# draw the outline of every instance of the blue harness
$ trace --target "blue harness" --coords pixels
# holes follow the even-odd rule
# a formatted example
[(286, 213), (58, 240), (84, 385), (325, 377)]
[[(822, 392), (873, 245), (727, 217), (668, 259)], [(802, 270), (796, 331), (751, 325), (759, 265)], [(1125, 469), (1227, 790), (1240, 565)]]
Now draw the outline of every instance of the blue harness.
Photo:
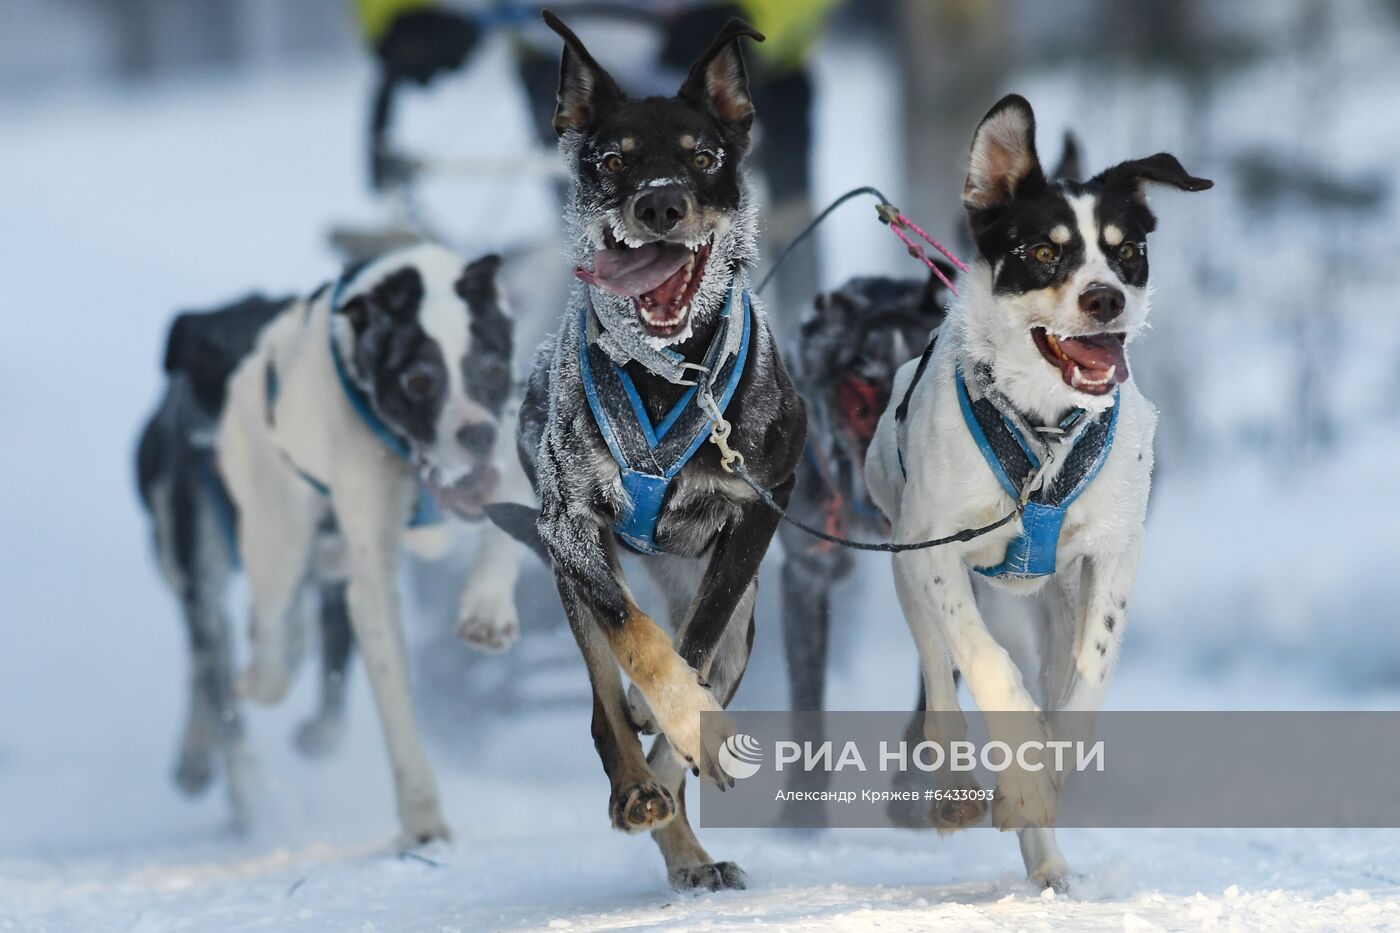
[[(338, 382), (352, 409), (360, 419), (383, 444), (398, 457), (407, 462), (411, 460), (411, 450), (408, 443), (388, 427), (373, 409), (372, 405), (350, 376), (332, 332), (329, 340), (330, 352)], [(441, 524), (446, 519), (437, 502), (420, 477), (415, 505), (408, 522), (408, 527), (417, 528)], [(265, 393), (269, 411), (276, 400), (280, 389), (276, 372), (270, 365), (266, 374)], [(338, 308), (342, 292), (358, 267), (352, 267), (336, 281), (330, 300), (332, 313)], [(330, 495), (329, 486), (288, 460), (293, 469), (322, 496)]]
[[(631, 377), (589, 335), (593, 314), (587, 308), (580, 316), (578, 348), (581, 375), (589, 409), (618, 467), (630, 505), (612, 529), (619, 540), (632, 549), (643, 554), (665, 553), (654, 539), (660, 513), (672, 480), (697, 452), (714, 423), (697, 402), (697, 386), (691, 385), (660, 423), (653, 424)], [(744, 371), (750, 341), (751, 313), (748, 291), (740, 289), (740, 336), (737, 350), (727, 353), (736, 294), (732, 282), (715, 339), (706, 355), (704, 364), (719, 410), (724, 413), (737, 388)]]
[[(1008, 543), (1003, 560), (995, 566), (973, 568), (978, 573), (991, 578), (1034, 579), (1055, 573), (1058, 540), (1067, 509), (1085, 490), (1098, 473), (1111, 452), (1119, 409), (1116, 388), (1114, 405), (1085, 425), (1080, 425), (1087, 412), (1079, 408), (1072, 409), (1057, 427), (1060, 432), (1073, 435), (1064, 454), (1064, 464), (1053, 480), (1031, 493), (1021, 510), (1020, 533)], [(955, 368), (956, 389), (964, 423), (1002, 489), (1015, 501), (1020, 501), (1022, 486), (1041, 470), (1041, 460), (1013, 421), (985, 394), (972, 399), (960, 363)], [(914, 387), (926, 368), (933, 348), (932, 341), (895, 416), (902, 421), (907, 416), (908, 402)], [(897, 449), (902, 472), (904, 468), (902, 444)]]

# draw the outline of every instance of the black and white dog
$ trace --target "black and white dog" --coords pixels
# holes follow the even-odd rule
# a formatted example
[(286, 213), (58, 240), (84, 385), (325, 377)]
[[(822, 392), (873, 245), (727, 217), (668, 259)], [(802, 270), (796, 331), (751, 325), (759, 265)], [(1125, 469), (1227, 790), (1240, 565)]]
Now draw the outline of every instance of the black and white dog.
[[(945, 743), (964, 727), (951, 672), (956, 665), (981, 711), (1020, 714), (987, 720), (993, 737), (1012, 745), (1049, 739), (1046, 716), (1053, 711), (1097, 711), (1126, 626), (1128, 603), (1140, 553), (1153, 459), (1154, 409), (1129, 378), (1126, 345), (1145, 329), (1149, 300), (1147, 236), (1157, 226), (1145, 192), (1152, 183), (1198, 192), (1213, 183), (1189, 175), (1174, 156), (1163, 153), (1121, 163), (1082, 183), (1048, 181), (1036, 154), (1034, 116), (1026, 100), (1012, 94), (995, 105), (975, 131), (963, 197), (979, 259), (960, 283), (962, 292), (939, 336), (919, 361), (901, 368), (893, 391), (897, 403), (882, 416), (865, 466), (872, 497), (893, 523), (893, 539), (911, 543), (989, 524), (1023, 501), (1020, 519), (965, 544), (901, 553), (894, 558), (896, 589), (924, 666), (928, 737)], [(999, 828), (1018, 828), (1027, 872), (1032, 881), (1063, 888), (1069, 872), (1052, 835), (1059, 779), (1052, 768), (1013, 767), (999, 774), (992, 819)], [(992, 612), (985, 597), (974, 594), (973, 574), (1000, 590), (999, 602), (1032, 603), (1031, 613)], [(994, 634), (989, 624), (1029, 618), (1037, 630)], [(980, 806), (960, 810), (968, 823), (981, 820)]]
[[(802, 326), (797, 346), (795, 379), (809, 408), (808, 442), (788, 513), (838, 536), (856, 528), (868, 536), (889, 534), (889, 520), (870, 502), (863, 464), (879, 418), (889, 404), (896, 371), (927, 346), (932, 332), (942, 325), (951, 294), (945, 285), (958, 274), (952, 264), (937, 262), (943, 278), (931, 272), (925, 280), (859, 276), (830, 292), (819, 294)], [(852, 552), (812, 537), (787, 522), (778, 531), (783, 544), (784, 642), (793, 710), (823, 710), (830, 629), (830, 597), (833, 586), (846, 578), (853, 568)], [(1080, 146), (1072, 134), (1066, 133), (1059, 161), (1050, 175), (1053, 180), (1078, 182), (1081, 177)], [(923, 695), (921, 690), (913, 734), (922, 731)]]
[[(756, 220), (742, 167), (754, 115), (738, 39), (761, 37), (740, 20), (728, 22), (672, 98), (629, 99), (558, 18), (546, 12), (546, 22), (565, 40), (555, 122), (573, 180), (569, 216), (579, 280), (557, 336), (543, 348), (522, 405), (519, 441), (540, 500), (539, 522), (515, 529), (523, 538), (535, 533), (553, 562), (561, 599), (589, 670), (594, 696), (592, 735), (611, 786), (609, 817), (620, 831), (652, 831), (676, 888), (742, 888), (745, 877), (737, 865), (714, 861), (695, 838), (684, 812), (685, 767), (716, 783), (727, 783), (712, 739), (702, 743), (701, 712), (720, 711), (732, 696), (745, 668), (753, 632), (756, 574), (779, 521), (747, 485), (722, 467), (719, 445), (704, 443), (720, 413), (751, 477), (785, 504), (804, 442), (805, 410), (778, 355), (761, 306), (748, 290)], [(677, 641), (636, 604), (621, 572), (622, 551), (636, 552), (664, 591)], [(638, 728), (661, 733), (646, 757), (637, 736)], [(625, 696), (619, 666), (634, 688)]]
[[(438, 503), (463, 517), (475, 517), (495, 495), (528, 494), (518, 468), (507, 468), (507, 481), (495, 461), (499, 428), (511, 395), (512, 322), (496, 286), (499, 261), (494, 255), (468, 264), (441, 247), (420, 244), (347, 271), (337, 282), (287, 306), (262, 332), (254, 350), (233, 374), (216, 440), (217, 464), (238, 513), (238, 549), (247, 573), (253, 602), (251, 663), (236, 685), (241, 693), (260, 702), (275, 702), (288, 690), (292, 610), (303, 580), (339, 575), (348, 582), (345, 602), (374, 693), (392, 766), (404, 845), (446, 836), (434, 777), (423, 751), (410, 702), (407, 661), (395, 578), (402, 544), (422, 553), (442, 550), (441, 532), (404, 530)], [(477, 647), (498, 650), (513, 641), (519, 629), (512, 597), (520, 547), (489, 525), (462, 595), (459, 633)], [(325, 523), (332, 520), (343, 545), (339, 563), (315, 544)]]

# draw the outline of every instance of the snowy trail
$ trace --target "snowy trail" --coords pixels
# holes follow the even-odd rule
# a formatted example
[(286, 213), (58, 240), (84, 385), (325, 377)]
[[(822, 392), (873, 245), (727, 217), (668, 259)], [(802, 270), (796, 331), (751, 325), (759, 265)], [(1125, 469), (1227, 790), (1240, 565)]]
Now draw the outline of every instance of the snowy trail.
[[(185, 650), (175, 611), (153, 570), (129, 472), (136, 429), (156, 395), (159, 350), (169, 312), (262, 288), (304, 290), (335, 267), (317, 238), (331, 218), (370, 214), (359, 183), (360, 107), (368, 76), (358, 69), (323, 69), (134, 94), (50, 99), (1, 111), (0, 175), (11, 183), (6, 209), (41, 250), (0, 250), (9, 307), (0, 317), (0, 344), (14, 350), (0, 370), (0, 393), (12, 437), (27, 438), (24, 457), (7, 443), (0, 459), (0, 551), (6, 565), (0, 662), (0, 931), (335, 930), (637, 930), (1096, 929), (1131, 930), (1400, 928), (1400, 833), (1375, 831), (1065, 831), (1061, 844), (1080, 877), (1069, 897), (1029, 889), (1013, 839), (984, 829), (948, 838), (901, 832), (699, 831), (712, 853), (741, 862), (751, 878), (750, 891), (695, 897), (670, 893), (652, 844), (607, 829), (606, 794), (582, 707), (499, 720), (465, 709), (473, 747), (433, 745), (455, 843), (426, 853), (430, 861), (394, 858), (388, 773), (363, 676), (354, 678), (346, 745), (333, 760), (310, 764), (291, 753), (288, 736), (313, 692), (304, 679), (281, 708), (249, 714), (261, 766), (260, 828), (246, 841), (225, 836), (218, 793), (193, 803), (178, 797), (167, 780), (184, 701)], [(1310, 486), (1290, 490), (1291, 515), (1269, 517), (1270, 489), (1244, 470), (1206, 482), (1182, 473), (1161, 485), (1149, 537), (1138, 617), (1110, 701), (1117, 708), (1396, 708), (1400, 688), (1375, 636), (1394, 622), (1367, 607), (1400, 605), (1399, 581), (1382, 573), (1347, 631), (1334, 631), (1320, 662), (1309, 639), (1329, 621), (1317, 612), (1357, 574), (1385, 567), (1387, 548), (1350, 536), (1359, 522)], [(865, 565), (867, 584), (843, 593), (832, 706), (857, 709), (902, 708), (912, 697), (915, 664), (881, 562)], [(1304, 596), (1282, 606), (1268, 570), (1241, 585), (1209, 543), (1225, 541), (1242, 514), (1263, 523), (1259, 535), (1286, 569), (1317, 539), (1351, 544), (1312, 571)], [(769, 614), (739, 703), (758, 708), (784, 700), (777, 627)], [(1239, 661), (1230, 614), (1251, 599), (1291, 620), (1248, 665)], [(1384, 484), (1396, 439), (1363, 437), (1336, 471), (1358, 489)], [(847, 152), (824, 163), (830, 189), (892, 171)], [(512, 94), (493, 94), (507, 147), (525, 131)], [(844, 259), (860, 268), (885, 268), (874, 237), (862, 237)], [(475, 80), (499, 91), (499, 56)], [(1360, 659), (1364, 678), (1319, 674)], [(1206, 666), (1181, 641), (1187, 634), (1211, 648)], [(1310, 541), (1288, 535), (1286, 517), (1309, 523)], [(872, 81), (870, 61), (855, 59), (851, 72)], [(582, 685), (582, 667), (560, 675), (572, 689)], [(524, 191), (523, 204), (547, 204), (541, 191)]]

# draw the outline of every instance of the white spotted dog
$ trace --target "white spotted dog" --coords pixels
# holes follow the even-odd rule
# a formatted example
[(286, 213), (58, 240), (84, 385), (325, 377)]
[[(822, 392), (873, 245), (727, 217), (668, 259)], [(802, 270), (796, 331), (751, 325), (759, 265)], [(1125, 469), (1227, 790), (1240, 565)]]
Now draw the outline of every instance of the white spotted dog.
[[(488, 500), (529, 495), (528, 484), (512, 457), (506, 459), (504, 480), (497, 458), (501, 419), (513, 416), (511, 371), (512, 321), (496, 287), (499, 259), (493, 255), (468, 264), (442, 247), (422, 244), (353, 268), (306, 300), (293, 302), (263, 330), (255, 348), (232, 376), (216, 439), (217, 464), (238, 514), (238, 548), (250, 585), (253, 606), (251, 663), (237, 682), (240, 693), (262, 703), (276, 702), (288, 689), (294, 603), (304, 580), (339, 575), (346, 579), (349, 617), (375, 695), (394, 776), (403, 845), (447, 837), (435, 782), (413, 718), (396, 576), (401, 546), (441, 554), (444, 534), (410, 529), (442, 517), (438, 505), (462, 518), (479, 519)], [(510, 645), (519, 630), (512, 599), (520, 547), (488, 523), (462, 598), (461, 634), (477, 647), (495, 651)], [(318, 529), (335, 527), (344, 550), (336, 562), (318, 543)]]
[[(1147, 237), (1157, 223), (1145, 196), (1149, 183), (1199, 192), (1213, 183), (1189, 175), (1174, 156), (1163, 153), (1117, 165), (1084, 182), (1047, 180), (1036, 153), (1033, 112), (1024, 98), (1012, 94), (994, 106), (974, 133), (964, 199), (979, 260), (960, 282), (963, 293), (923, 357), (900, 368), (891, 398), (901, 401), (882, 416), (867, 459), (866, 476), (874, 500), (893, 522), (895, 541), (920, 541), (991, 524), (1025, 500), (1019, 519), (964, 544), (901, 553), (893, 559), (897, 592), (920, 653), (926, 687), (925, 731), (935, 742), (958, 738), (965, 725), (957, 704), (953, 667), (962, 673), (979, 710), (1021, 714), (987, 720), (993, 738), (1011, 743), (1046, 739), (1046, 715), (1053, 711), (1097, 711), (1121, 642), (1140, 551), (1152, 469), (1155, 411), (1130, 379), (1126, 346), (1145, 329), (1149, 300)], [(1058, 781), (1051, 768), (1002, 771), (991, 810), (998, 828), (1018, 828), (1029, 878), (1062, 889), (1069, 873), (1052, 836)], [(951, 823), (932, 818), (944, 831), (980, 821), (984, 807), (966, 805)], [(1020, 619), (1022, 632), (991, 631), (988, 623)]]

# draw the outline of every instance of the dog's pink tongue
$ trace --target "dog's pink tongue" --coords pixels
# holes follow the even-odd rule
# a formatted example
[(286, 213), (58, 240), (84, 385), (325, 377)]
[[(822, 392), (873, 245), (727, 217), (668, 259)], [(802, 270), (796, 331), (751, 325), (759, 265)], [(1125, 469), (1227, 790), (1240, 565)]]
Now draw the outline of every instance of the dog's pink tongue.
[(620, 247), (597, 251), (594, 257), (594, 267), (591, 271), (581, 266), (575, 269), (575, 275), (590, 285), (616, 295), (637, 297), (655, 289), (682, 268), (692, 253), (682, 245), (653, 243), (634, 248)]
[(1059, 346), (1062, 352), (1080, 367), (1082, 373), (1091, 378), (1102, 378), (1113, 366), (1115, 383), (1127, 382), (1129, 374), (1123, 342), (1111, 333), (1090, 336), (1059, 339)]

